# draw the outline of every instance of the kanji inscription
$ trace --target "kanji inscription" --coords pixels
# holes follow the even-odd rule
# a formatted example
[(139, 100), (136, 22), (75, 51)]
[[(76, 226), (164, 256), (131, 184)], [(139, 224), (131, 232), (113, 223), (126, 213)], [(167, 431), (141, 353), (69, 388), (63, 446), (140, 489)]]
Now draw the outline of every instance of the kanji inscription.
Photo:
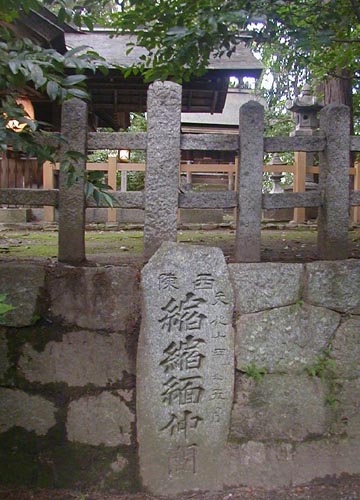
[(233, 292), (223, 254), (219, 249), (168, 243), (162, 246), (145, 267), (142, 274), (143, 304), (143, 317), (138, 349), (137, 386), (137, 418), (140, 461), (140, 470), (144, 484), (155, 494), (175, 494), (195, 489), (221, 489), (222, 452), (228, 435), (234, 382), (234, 342), (232, 325), (233, 305)]

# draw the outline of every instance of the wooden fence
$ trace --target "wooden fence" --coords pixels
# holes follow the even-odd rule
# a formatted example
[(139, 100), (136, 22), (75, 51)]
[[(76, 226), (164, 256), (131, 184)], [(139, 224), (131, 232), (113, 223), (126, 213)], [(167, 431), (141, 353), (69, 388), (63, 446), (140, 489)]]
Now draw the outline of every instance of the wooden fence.
[(10, 155), (3, 155), (0, 159), (0, 186), (3, 188), (32, 188), (39, 189), (42, 185), (42, 166), (38, 164), (37, 158), (28, 158), (8, 153)]
[[(192, 185), (194, 180), (193, 175), (211, 175), (227, 177), (227, 187), (229, 191), (237, 191), (238, 165), (238, 159), (236, 156), (235, 163), (181, 163), (179, 167), (179, 176), (186, 175), (186, 185)], [(127, 172), (146, 172), (146, 163), (128, 163), (118, 162), (116, 156), (110, 156), (107, 162), (87, 163), (86, 170), (103, 172), (107, 177), (107, 182), (113, 192), (117, 191), (117, 174), (119, 171), (121, 175), (120, 184), (120, 192), (127, 192)], [(300, 151), (295, 159), (294, 164), (264, 164), (263, 168), (263, 172), (272, 173), (290, 173), (294, 175), (293, 190), (294, 193), (306, 191), (306, 175), (319, 174), (320, 170), (319, 166), (306, 166), (306, 154)], [(43, 166), (43, 189), (53, 190), (56, 186), (55, 173), (60, 171), (60, 163), (53, 164), (49, 162), (45, 162)], [(360, 190), (360, 163), (355, 163), (354, 167), (349, 168), (349, 176), (355, 177), (353, 183), (355, 190)], [(44, 221), (51, 223), (55, 221), (55, 207), (44, 207)], [(297, 223), (302, 223), (305, 219), (305, 208), (295, 209), (293, 220)], [(110, 208), (108, 210), (107, 222), (111, 223), (116, 222), (116, 209)], [(360, 223), (360, 207), (353, 207), (352, 220), (355, 223)]]
[[(215, 208), (224, 209), (237, 208), (237, 219), (235, 253), (236, 260), (240, 262), (260, 262), (261, 222), (261, 209), (317, 207), (319, 211), (318, 228), (318, 247), (320, 257), (324, 259), (344, 259), (348, 257), (349, 207), (360, 206), (360, 186), (349, 192), (349, 164), (350, 152), (360, 151), (360, 137), (350, 135), (350, 121), (348, 107), (340, 105), (330, 105), (320, 112), (320, 133), (316, 136), (276, 137), (264, 137), (264, 110), (258, 102), (248, 102), (240, 108), (239, 135), (207, 134), (180, 134), (181, 103), (181, 86), (171, 82), (156, 82), (148, 88), (148, 133), (87, 133), (87, 104), (77, 99), (70, 100), (63, 104), (62, 121), (62, 133), (67, 139), (66, 148), (85, 153), (89, 150), (104, 149), (133, 149), (146, 150), (147, 156), (145, 192), (114, 192), (118, 208), (141, 208), (145, 210), (144, 242), (146, 258), (150, 257), (164, 241), (177, 241), (177, 208)], [(84, 239), (85, 217), (84, 181), (85, 162), (79, 161), (75, 166), (79, 181), (68, 187), (66, 173), (60, 172), (59, 190), (51, 189), (0, 189), (0, 204), (59, 207), (59, 261), (77, 263), (85, 261), (85, 243)], [(208, 150), (235, 151), (239, 156), (237, 191), (178, 193), (178, 175), (181, 150)], [(262, 194), (263, 157), (265, 153), (279, 153), (288, 151), (303, 152), (318, 152), (320, 157), (319, 176), (319, 190), (314, 192)], [(96, 206), (92, 201), (87, 206)]]

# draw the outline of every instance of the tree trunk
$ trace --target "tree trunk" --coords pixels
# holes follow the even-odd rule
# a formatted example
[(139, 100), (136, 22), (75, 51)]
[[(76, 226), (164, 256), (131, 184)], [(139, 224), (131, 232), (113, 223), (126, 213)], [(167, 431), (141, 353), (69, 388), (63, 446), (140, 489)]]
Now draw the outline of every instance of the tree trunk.
[[(322, 88), (323, 86), (324, 105), (333, 104), (344, 104), (350, 107), (350, 134), (353, 135), (354, 133), (353, 108), (352, 83), (351, 73), (347, 70), (341, 70), (338, 77), (333, 76), (326, 79), (323, 83)], [(350, 176), (349, 181), (349, 189), (354, 189), (354, 177)], [(355, 153), (350, 153), (350, 165), (353, 166), (355, 159)]]
[(354, 134), (353, 127), (353, 107), (352, 84), (352, 80), (350, 72), (346, 70), (339, 71), (339, 76), (333, 76), (326, 79), (323, 83), (322, 88), (323, 86), (324, 105), (333, 104), (331, 103), (340, 104), (344, 104), (350, 107), (351, 124), (351, 134)]

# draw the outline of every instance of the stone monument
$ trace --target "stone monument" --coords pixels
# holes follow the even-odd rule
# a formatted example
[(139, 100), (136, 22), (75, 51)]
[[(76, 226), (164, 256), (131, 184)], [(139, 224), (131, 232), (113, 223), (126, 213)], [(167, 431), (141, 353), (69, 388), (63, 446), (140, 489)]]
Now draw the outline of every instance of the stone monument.
[(214, 490), (222, 488), (222, 453), (228, 436), (234, 384), (234, 337), (232, 324), (234, 297), (224, 257), (220, 249), (172, 243), (164, 243), (144, 268), (142, 274), (143, 304), (142, 323), (138, 349), (137, 368), (137, 419), (141, 477), (144, 485), (154, 494), (170, 495), (192, 490)]

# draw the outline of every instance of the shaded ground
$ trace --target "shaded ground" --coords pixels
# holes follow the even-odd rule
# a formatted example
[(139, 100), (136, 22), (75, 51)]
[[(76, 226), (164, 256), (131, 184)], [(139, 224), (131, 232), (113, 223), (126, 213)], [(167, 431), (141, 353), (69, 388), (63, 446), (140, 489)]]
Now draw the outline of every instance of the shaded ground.
[[(306, 485), (288, 488), (280, 488), (270, 491), (266, 491), (260, 488), (250, 488), (246, 487), (238, 488), (215, 494), (209, 494), (195, 493), (177, 497), (178, 500), (296, 500), (360, 500), (360, 475), (350, 476), (345, 475), (337, 479), (331, 478), (318, 482), (313, 482)], [(85, 492), (65, 490), (37, 490), (33, 489), (23, 490), (5, 490), (0, 488), (0, 499), (3, 500), (161, 500), (169, 500), (169, 497), (154, 497), (144, 493), (119, 495), (115, 494), (94, 492)]]
[[(104, 230), (94, 230), (86, 232), (86, 249), (87, 257), (90, 263), (95, 262), (107, 264), (113, 264), (131, 262), (141, 264), (143, 260), (142, 256), (143, 248), (143, 232), (139, 230), (121, 230), (116, 231)], [(316, 246), (317, 234), (315, 230), (304, 229), (267, 229), (262, 231), (262, 244), (261, 257), (263, 261), (300, 262), (307, 262), (319, 259)], [(56, 259), (58, 235), (56, 230), (34, 230), (23, 226), (21, 229), (0, 228), (0, 259)], [(232, 262), (234, 258), (235, 230), (228, 228), (183, 230), (178, 231), (178, 241), (187, 243), (221, 247), (228, 262)], [(360, 258), (360, 227), (349, 231), (349, 257), (354, 258)]]

